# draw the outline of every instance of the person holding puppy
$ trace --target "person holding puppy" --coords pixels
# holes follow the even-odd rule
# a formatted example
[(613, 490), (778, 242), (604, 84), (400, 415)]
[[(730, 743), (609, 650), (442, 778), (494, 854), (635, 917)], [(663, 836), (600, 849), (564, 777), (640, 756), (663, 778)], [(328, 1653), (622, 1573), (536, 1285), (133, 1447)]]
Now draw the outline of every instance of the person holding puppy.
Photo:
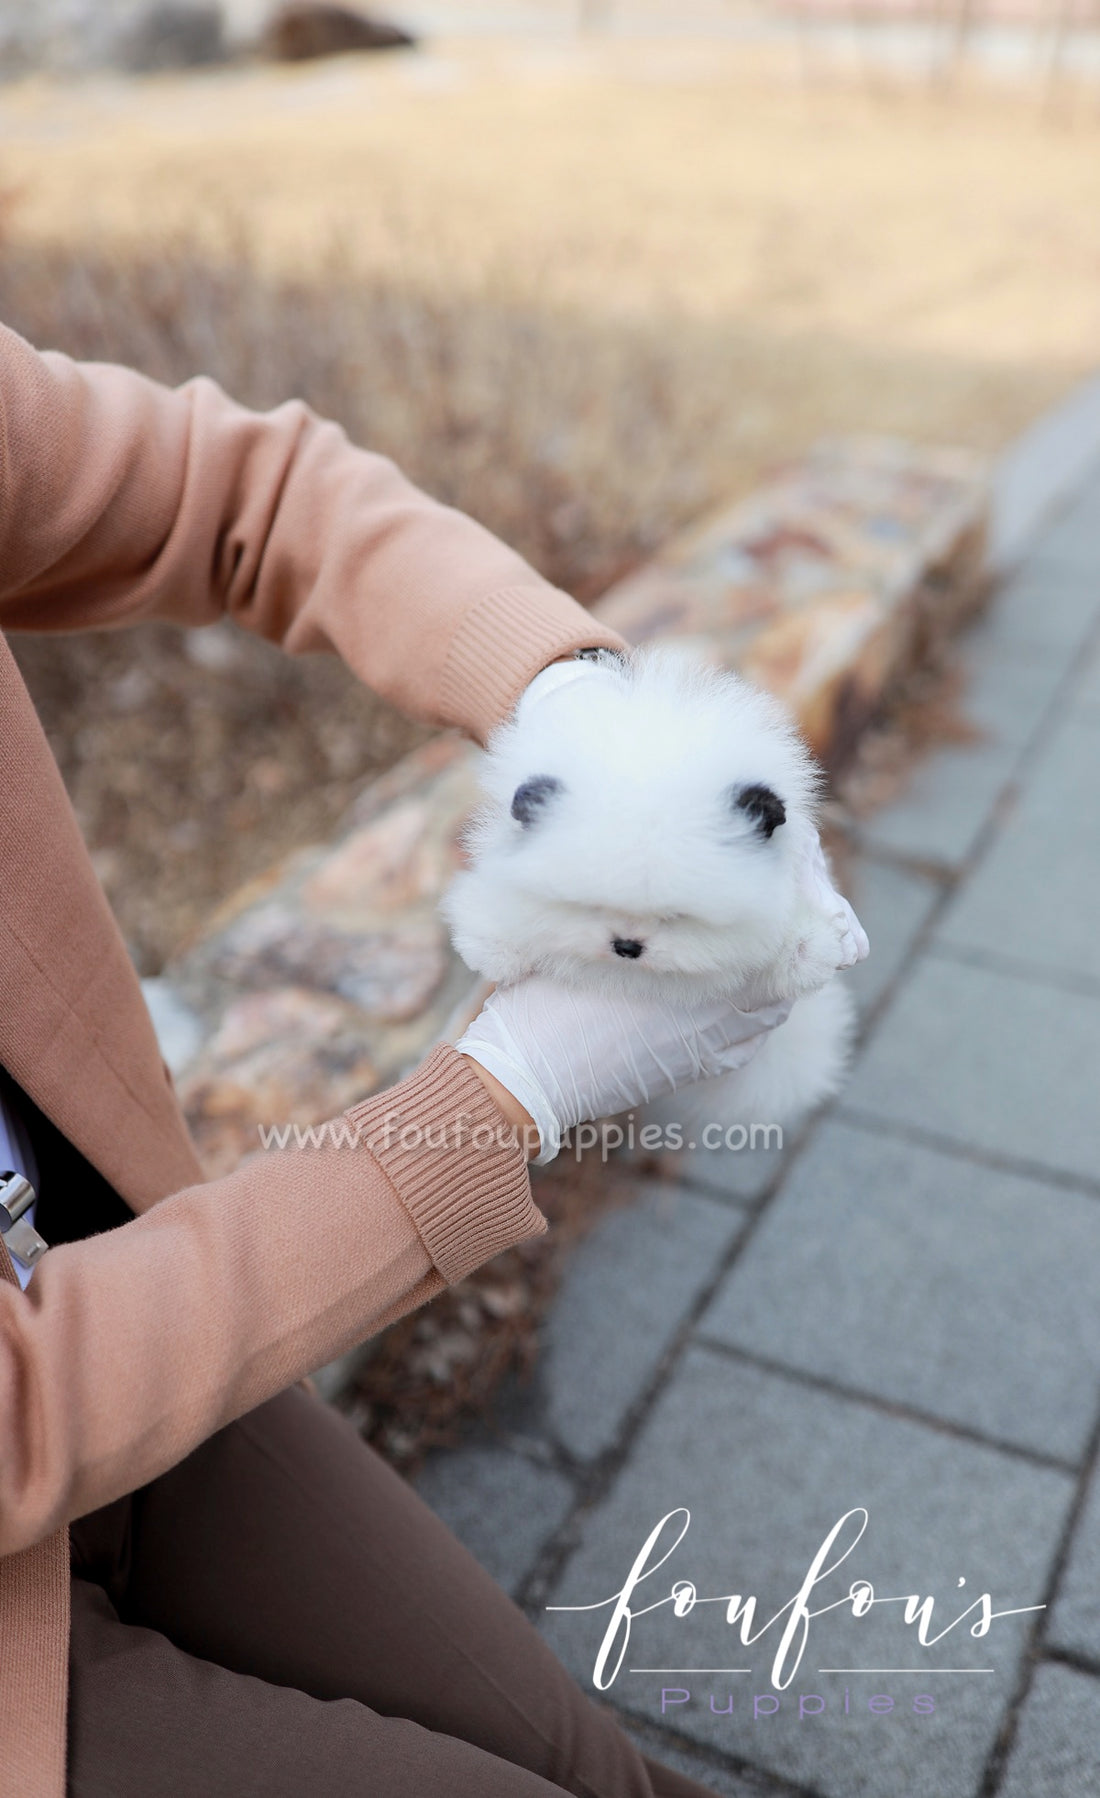
[[(382, 1798), (541, 1798), (560, 1791), (610, 1798), (685, 1797), (701, 1788), (651, 1763), (572, 1682), (518, 1610), (350, 1426), (297, 1382), (507, 1247), (544, 1230), (519, 1139), (531, 1115), (474, 1056), (439, 1045), (405, 1081), (348, 1112), (359, 1147), (266, 1152), (223, 1179), (203, 1181), (125, 948), (100, 890), (46, 741), (7, 645), (0, 639), (4, 876), (0, 932), (0, 1789), (26, 1798), (224, 1798), (377, 1793)], [(198, 627), (225, 616), (292, 652), (335, 651), (367, 685), (416, 718), (484, 740), (549, 663), (621, 642), (477, 524), (419, 493), (384, 458), (360, 450), (298, 402), (256, 416), (201, 378), (173, 392), (123, 368), (76, 364), (0, 330), (0, 626), (5, 632), (112, 628), (150, 618)], [(559, 1129), (742, 1063), (783, 1013), (643, 1003), (611, 1027), (605, 1004), (573, 1002), (559, 1020), (543, 994), (536, 1041), (511, 1034), (523, 1091), (538, 1078)], [(384, 1123), (396, 1113), (424, 1130), (395, 1136)]]

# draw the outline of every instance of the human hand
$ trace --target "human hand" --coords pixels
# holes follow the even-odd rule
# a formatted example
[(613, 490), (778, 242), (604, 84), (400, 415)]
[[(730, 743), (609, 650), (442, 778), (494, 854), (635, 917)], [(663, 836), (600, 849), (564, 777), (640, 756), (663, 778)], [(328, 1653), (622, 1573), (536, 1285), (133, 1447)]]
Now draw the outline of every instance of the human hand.
[(617, 659), (616, 652), (602, 650), (565, 655), (550, 663), (539, 672), (522, 692), (516, 704), (515, 717), (525, 714), (561, 688), (578, 680), (590, 679), (609, 660), (613, 662)]
[(833, 928), (836, 958), (832, 971), (847, 969), (866, 958), (869, 952), (868, 938), (852, 907), (833, 885), (819, 834), (815, 830), (806, 847), (806, 857), (802, 873), (802, 885), (809, 899), (829, 920)]
[(532, 1119), (540, 1138), (536, 1165), (548, 1164), (558, 1153), (563, 1133), (583, 1121), (633, 1108), (699, 1079), (737, 1070), (752, 1057), (770, 1030), (785, 1021), (791, 1006), (784, 1002), (746, 1012), (721, 999), (689, 1005), (650, 995), (629, 998), (574, 989), (540, 976), (530, 976), (513, 985), (497, 989), (457, 1043), (457, 1050), (479, 1064)]
[(798, 999), (820, 990), (841, 971), (864, 959), (869, 951), (868, 937), (849, 903), (834, 887), (818, 833), (809, 820), (801, 821), (795, 861), (796, 900), (784, 951), (768, 971), (766, 984), (752, 997)]

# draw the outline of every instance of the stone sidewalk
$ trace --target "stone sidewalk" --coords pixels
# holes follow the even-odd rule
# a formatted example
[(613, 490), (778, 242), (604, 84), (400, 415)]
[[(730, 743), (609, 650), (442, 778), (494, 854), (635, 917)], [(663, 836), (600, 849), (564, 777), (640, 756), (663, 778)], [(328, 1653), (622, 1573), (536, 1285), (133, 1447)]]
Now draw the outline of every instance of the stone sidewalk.
[(848, 1089), (785, 1153), (682, 1150), (653, 1172), (618, 1170), (637, 1185), (635, 1204), (608, 1214), (575, 1257), (549, 1321), (534, 1383), (506, 1394), (479, 1437), (428, 1464), (420, 1490), (537, 1622), (570, 1668), (589, 1686), (608, 1610), (547, 1610), (598, 1604), (619, 1590), (651, 1529), (678, 1506), (691, 1510), (689, 1533), (634, 1596), (635, 1612), (691, 1579), (700, 1599), (757, 1594), (761, 1623), (790, 1601), (832, 1525), (859, 1506), (870, 1518), (861, 1541), (809, 1602), (816, 1611), (867, 1579), (878, 1597), (934, 1596), (933, 1637), (988, 1591), (1001, 1617), (974, 1639), (975, 1612), (927, 1647), (893, 1603), (855, 1619), (850, 1604), (812, 1621), (799, 1668), (781, 1691), (771, 1682), (782, 1619), (747, 1648), (715, 1602), (675, 1619), (668, 1604), (635, 1620), (621, 1670), (606, 1695), (649, 1749), (721, 1793), (877, 1798), (1089, 1798), (1100, 1790), (1100, 1484), (1089, 1494), (1100, 1431), (1100, 939), (1095, 923), (1100, 882), (1100, 472), (1038, 542), (964, 644), (978, 742), (940, 751), (858, 842), (852, 895), (872, 937), (872, 958), (855, 975), (865, 1034)]

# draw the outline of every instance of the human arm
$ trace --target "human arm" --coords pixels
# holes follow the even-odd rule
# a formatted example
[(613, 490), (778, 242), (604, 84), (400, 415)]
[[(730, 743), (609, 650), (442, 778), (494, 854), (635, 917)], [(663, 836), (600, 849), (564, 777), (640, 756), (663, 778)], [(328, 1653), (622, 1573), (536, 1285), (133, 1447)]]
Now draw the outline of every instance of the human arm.
[(469, 1066), (516, 1135), (528, 1161), (538, 1154), (539, 1142), (537, 1127), (531, 1114), (519, 1100), (490, 1072), (476, 1061), (466, 1057)]
[(541, 667), (581, 646), (621, 647), (621, 641), (476, 522), (422, 494), (385, 458), (351, 446), (341, 429), (292, 401), (267, 414), (250, 413), (202, 377), (172, 391), (126, 369), (40, 353), (0, 326), (0, 630), (100, 629), (155, 618), (198, 626), (226, 616), (292, 653), (334, 649), (367, 685), (414, 718), (460, 728), (482, 741)]
[(0, 1281), (0, 1554), (12, 1552), (163, 1472), (218, 1428), (366, 1338), (513, 1243), (544, 1231), (546, 1222), (533, 1202), (524, 1159), (499, 1111), (464, 1059), (440, 1046), (410, 1078), (347, 1112), (343, 1143), (259, 1153), (228, 1177), (176, 1193), (117, 1230), (48, 1251), (25, 1292)]
[(500, 1251), (547, 1228), (533, 1200), (516, 1126), (538, 1122), (544, 1159), (569, 1123), (627, 1106), (747, 1059), (783, 1008), (749, 1016), (715, 1002), (691, 1011), (657, 1002), (606, 1002), (534, 979), (495, 995), (464, 1037), (465, 1052), (439, 1045), (410, 1078), (354, 1107), (323, 1134), (307, 1131), (304, 1146), (257, 1154), (226, 1178), (185, 1189), (114, 1231), (48, 1251), (25, 1292), (0, 1284), (0, 1555), (27, 1546), (58, 1526), (156, 1477), (220, 1427), (417, 1306)]

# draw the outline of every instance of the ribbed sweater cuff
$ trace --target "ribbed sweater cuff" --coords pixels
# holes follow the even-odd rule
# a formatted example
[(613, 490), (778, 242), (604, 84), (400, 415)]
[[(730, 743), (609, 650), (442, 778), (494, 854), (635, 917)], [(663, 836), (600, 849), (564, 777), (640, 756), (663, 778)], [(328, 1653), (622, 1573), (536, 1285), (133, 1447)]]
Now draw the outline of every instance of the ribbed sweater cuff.
[(533, 1202), (526, 1160), (506, 1121), (465, 1059), (447, 1045), (439, 1045), (410, 1077), (350, 1109), (347, 1117), (383, 1169), (409, 1213), (440, 1275), (449, 1283), (456, 1282), (506, 1248), (547, 1230), (546, 1220)]
[(509, 588), (489, 594), (466, 614), (451, 644), (441, 676), (440, 710), (446, 721), (474, 734), (482, 743), (511, 712), (522, 691), (542, 668), (556, 659), (584, 647), (626, 648), (622, 636), (599, 623), (568, 595), (541, 582), (535, 586)]

